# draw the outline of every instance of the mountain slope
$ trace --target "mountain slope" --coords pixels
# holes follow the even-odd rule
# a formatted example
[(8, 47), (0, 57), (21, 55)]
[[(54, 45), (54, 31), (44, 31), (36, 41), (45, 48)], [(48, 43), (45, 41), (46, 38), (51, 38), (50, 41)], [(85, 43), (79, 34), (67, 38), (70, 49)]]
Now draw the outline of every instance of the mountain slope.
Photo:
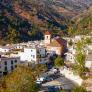
[[(44, 38), (42, 36), (42, 32), (44, 32), (46, 30), (51, 30), (55, 35), (56, 33), (60, 34), (62, 29), (63, 30), (65, 30), (66, 29), (68, 25), (67, 25), (70, 19), (71, 19), (77, 15), (79, 16), (80, 13), (82, 13), (82, 11), (86, 10), (91, 6), (92, 2), (92, 0), (15, 0), (2, 0), (0, 3), (0, 19), (1, 17), (0, 24), (0, 33), (1, 39), (7, 39), (7, 33), (8, 33), (10, 29), (9, 27), (16, 30), (19, 38), (20, 39), (23, 41), (40, 39)], [(64, 31), (63, 31), (63, 33), (67, 33)]]
[[(6, 34), (9, 30), (9, 26), (10, 26), (14, 29), (20, 34), (20, 38), (22, 38), (24, 40), (31, 40), (40, 39), (42, 38), (42, 34), (39, 32), (42, 31), (47, 30), (52, 28), (52, 27), (56, 29), (60, 28), (61, 29), (65, 29), (66, 27), (65, 23), (64, 25), (64, 17), (59, 15), (58, 13), (51, 8), (50, 8), (48, 4), (46, 6), (44, 1), (43, 6), (41, 3), (39, 5), (38, 0), (35, 4), (34, 0), (30, 2), (27, 0), (20, 0), (16, 1), (10, 0), (9, 1), (3, 2), (0, 3), (0, 9), (1, 7), (0, 12), (1, 12), (0, 15), (1, 18), (0, 23), (1, 25), (0, 26), (1, 38), (5, 37), (8, 34)], [(1, 30), (5, 30), (7, 32), (5, 32)], [(63, 23), (61, 23), (62, 21)]]
[[(74, 35), (79, 34), (77, 35), (83, 34), (81, 35), (85, 34), (83, 35), (91, 34), (92, 30), (92, 7), (88, 8), (88, 9), (83, 11), (82, 13), (78, 15), (73, 18), (72, 19), (71, 21), (74, 32), (73, 31)], [(73, 34), (72, 33), (72, 35), (73, 35)]]

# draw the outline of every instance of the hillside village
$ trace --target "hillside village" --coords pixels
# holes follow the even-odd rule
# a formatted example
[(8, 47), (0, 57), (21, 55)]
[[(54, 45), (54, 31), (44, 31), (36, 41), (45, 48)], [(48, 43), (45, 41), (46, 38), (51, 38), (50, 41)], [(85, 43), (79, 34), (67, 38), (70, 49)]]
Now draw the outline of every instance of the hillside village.
[[(75, 85), (84, 86), (84, 83), (87, 91), (92, 91), (92, 81), (91, 83), (92, 77), (92, 39), (91, 41), (92, 37), (91, 35), (78, 35), (74, 37), (65, 37), (61, 38), (58, 36), (53, 38), (52, 34), (48, 31), (45, 31), (44, 36), (44, 40), (36, 41), (31, 41), (15, 44), (8, 44), (4, 46), (0, 46), (0, 76), (2, 77), (14, 71), (17, 66), (21, 65), (30, 67), (34, 66), (38, 64), (46, 65), (48, 71), (47, 71), (41, 75), (40, 76), (37, 80), (36, 83), (41, 85), (41, 90), (43, 90), (44, 87), (45, 89), (47, 85), (52, 86), (54, 85), (55, 86), (67, 91), (71, 90), (74, 86)], [(49, 76), (47, 75), (52, 75), (52, 76), (49, 81), (44, 82), (46, 76)], [(60, 62), (56, 61), (55, 61), (58, 57), (60, 60), (61, 61)], [(55, 79), (52, 77), (56, 76), (56, 78)], [(59, 63), (63, 62), (64, 59), (64, 63), (63, 63)], [(56, 64), (54, 65), (52, 64), (54, 63)], [(40, 91), (43, 92), (45, 92), (44, 91)], [(55, 90), (54, 92), (56, 92)], [(55, 62), (58, 62), (56, 63)]]
[(1, 0), (0, 3), (0, 92), (92, 92), (92, 0)]

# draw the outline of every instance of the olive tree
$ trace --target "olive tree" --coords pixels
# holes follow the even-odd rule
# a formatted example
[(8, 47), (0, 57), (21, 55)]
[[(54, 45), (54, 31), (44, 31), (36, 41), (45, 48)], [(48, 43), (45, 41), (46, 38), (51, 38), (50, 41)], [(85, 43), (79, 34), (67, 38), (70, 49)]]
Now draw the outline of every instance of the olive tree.
[(54, 64), (56, 67), (60, 67), (60, 66), (64, 65), (64, 60), (65, 59), (61, 58), (61, 56), (59, 56), (55, 59)]

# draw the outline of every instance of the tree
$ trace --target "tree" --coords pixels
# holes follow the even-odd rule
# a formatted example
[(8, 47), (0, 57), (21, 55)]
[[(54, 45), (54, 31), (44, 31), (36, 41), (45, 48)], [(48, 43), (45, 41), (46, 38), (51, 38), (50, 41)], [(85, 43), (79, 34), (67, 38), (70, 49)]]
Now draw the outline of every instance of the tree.
[(75, 58), (76, 59), (76, 63), (83, 67), (85, 66), (85, 59), (86, 57), (84, 56), (86, 55), (81, 52), (77, 54)]
[(73, 27), (69, 26), (68, 29), (68, 33), (70, 36), (73, 32)]
[(55, 59), (54, 64), (56, 67), (60, 67), (60, 66), (64, 65), (64, 60), (65, 59), (61, 58), (61, 56), (59, 56)]
[(89, 44), (92, 43), (91, 39), (90, 38), (86, 38), (85, 40), (85, 44)]
[(11, 44), (12, 43), (13, 43), (19, 42), (18, 36), (18, 32), (10, 26), (7, 28), (9, 29), (7, 33), (6, 34), (6, 38), (5, 38), (7, 42)]
[(71, 46), (73, 45), (73, 43), (71, 39), (68, 44)]
[(84, 45), (82, 41), (78, 41), (76, 45), (76, 50), (77, 52), (81, 52), (83, 48)]
[(0, 80), (0, 92), (37, 92), (38, 88), (39, 89), (36, 84), (35, 82), (38, 76), (45, 72), (46, 70), (46, 69), (45, 65), (42, 65), (38, 64), (33, 67), (29, 67), (21, 65), (16, 68), (12, 73), (7, 75)]
[(0, 82), (0, 87), (2, 90), (2, 92), (37, 92), (37, 87), (35, 82), (36, 78), (36, 75), (35, 77), (34, 73), (31, 68), (26, 67), (22, 66), (18, 66), (12, 73), (6, 76), (2, 79), (2, 82)]
[(75, 75), (76, 74), (80, 74), (81, 70), (79, 65), (78, 64), (74, 64), (72, 67), (72, 69)]
[(72, 68), (74, 72), (75, 73), (79, 74), (82, 79), (87, 79), (86, 72), (90, 71), (85, 67), (85, 55), (82, 53), (78, 53), (75, 57), (76, 61), (75, 65), (72, 66)]
[(38, 64), (36, 65), (32, 68), (35, 74), (35, 76), (39, 77), (39, 75), (40, 75), (46, 71), (47, 70), (46, 65)]
[(72, 91), (73, 92), (88, 92), (82, 87), (76, 86), (78, 87), (74, 87)]
[(82, 79), (87, 79), (87, 76), (84, 74), (89, 71), (87, 68), (83, 67), (79, 66), (81, 65), (75, 64), (72, 66), (72, 69), (74, 74), (78, 74)]

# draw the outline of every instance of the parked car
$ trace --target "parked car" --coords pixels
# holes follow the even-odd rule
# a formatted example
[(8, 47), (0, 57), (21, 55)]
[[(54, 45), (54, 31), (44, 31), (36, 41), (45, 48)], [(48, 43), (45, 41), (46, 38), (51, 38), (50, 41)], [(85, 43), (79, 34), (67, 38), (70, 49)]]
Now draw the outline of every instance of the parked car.
[(41, 78), (37, 78), (36, 83), (38, 84), (42, 84), (45, 79), (45, 77), (39, 77)]
[(59, 90), (59, 88), (54, 86), (49, 86), (48, 88), (48, 92), (58, 92)]
[(36, 83), (39, 84), (40, 84), (51, 81), (54, 79), (52, 77), (46, 76), (47, 77), (43, 77), (37, 78)]
[(53, 80), (53, 78), (48, 76), (49, 77), (46, 77), (44, 82), (48, 82)]
[(49, 70), (55, 74), (60, 72), (58, 68), (53, 68)]
[(37, 83), (38, 85), (43, 83), (40, 81), (36, 81), (36, 85)]

